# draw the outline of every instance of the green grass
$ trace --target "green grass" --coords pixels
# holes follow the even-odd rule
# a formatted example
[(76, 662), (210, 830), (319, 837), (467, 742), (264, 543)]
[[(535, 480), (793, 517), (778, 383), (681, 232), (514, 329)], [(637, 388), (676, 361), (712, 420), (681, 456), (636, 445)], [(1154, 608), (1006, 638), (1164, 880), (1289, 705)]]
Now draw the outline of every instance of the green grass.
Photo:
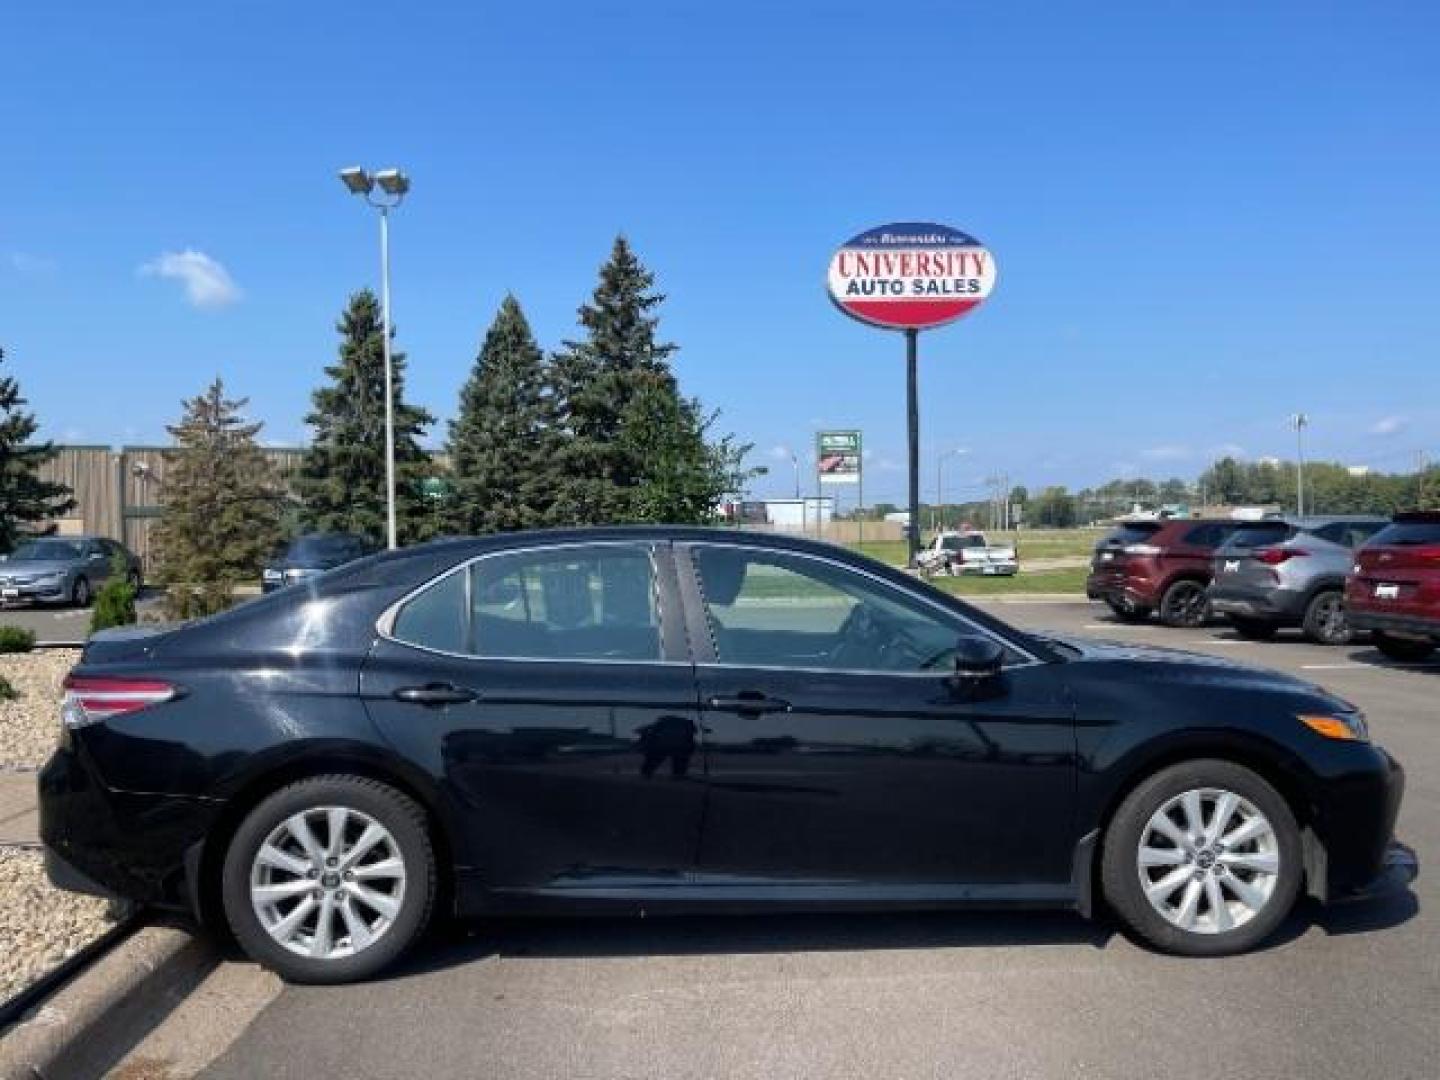
[(929, 579), (931, 584), (949, 593), (964, 596), (976, 596), (1039, 593), (1066, 593), (1083, 594), (1088, 570), (1084, 567), (1055, 570), (1025, 571), (1022, 563), (1022, 572), (1012, 577), (987, 577), (983, 576), (937, 577)]

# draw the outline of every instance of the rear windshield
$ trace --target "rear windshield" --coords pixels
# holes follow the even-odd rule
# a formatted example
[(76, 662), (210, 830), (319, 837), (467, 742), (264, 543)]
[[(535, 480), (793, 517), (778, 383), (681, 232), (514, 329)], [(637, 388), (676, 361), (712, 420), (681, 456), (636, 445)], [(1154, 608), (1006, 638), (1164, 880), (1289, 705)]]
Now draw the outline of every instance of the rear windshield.
[(1376, 534), (1370, 542), (1373, 545), (1414, 546), (1419, 545), (1440, 544), (1440, 522), (1396, 522), (1386, 527)]
[(1163, 523), (1158, 522), (1141, 522), (1127, 523), (1118, 527), (1099, 542), (1106, 546), (1112, 545), (1119, 546), (1148, 541), (1161, 528)]
[(976, 533), (965, 535), (950, 536), (942, 538), (942, 550), (953, 551), (969, 548), (981, 548), (985, 546), (985, 537)]
[(1232, 550), (1250, 550), (1282, 543), (1292, 538), (1298, 530), (1283, 522), (1266, 522), (1237, 526), (1223, 547)]

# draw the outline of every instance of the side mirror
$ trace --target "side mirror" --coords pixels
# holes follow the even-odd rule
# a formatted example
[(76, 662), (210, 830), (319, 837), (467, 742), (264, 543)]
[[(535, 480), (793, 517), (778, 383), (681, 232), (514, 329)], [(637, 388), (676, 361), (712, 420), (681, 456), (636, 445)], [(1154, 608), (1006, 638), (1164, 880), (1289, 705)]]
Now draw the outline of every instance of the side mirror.
[(1005, 654), (1003, 646), (992, 638), (976, 635), (961, 635), (956, 642), (952, 683), (956, 690), (968, 696), (980, 696), (982, 689), (993, 685), (1000, 677)]

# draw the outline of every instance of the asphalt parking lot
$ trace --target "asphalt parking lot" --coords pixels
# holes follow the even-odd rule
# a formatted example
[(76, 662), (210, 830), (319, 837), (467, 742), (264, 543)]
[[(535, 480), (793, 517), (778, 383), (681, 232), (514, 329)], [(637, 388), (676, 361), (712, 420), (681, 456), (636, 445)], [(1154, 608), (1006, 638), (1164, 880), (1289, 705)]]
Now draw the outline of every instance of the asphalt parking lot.
[[(93, 608), (78, 608), (70, 606), (47, 606), (26, 604), (0, 608), (0, 625), (18, 626), (32, 630), (38, 643), (71, 643), (82, 641), (88, 636)], [(158, 611), (164, 598), (161, 591), (146, 587), (137, 599), (137, 609), (142, 613), (152, 610)]]
[(1376, 737), (1406, 763), (1410, 783), (1398, 831), (1418, 851), (1423, 872), (1412, 893), (1365, 906), (1320, 909), (1307, 902), (1268, 949), (1248, 956), (1210, 961), (1173, 959), (1144, 951), (1110, 928), (1064, 913), (720, 918), (636, 921), (558, 920), (447, 928), (410, 964), (382, 981), (345, 988), (283, 988), (207, 1072), (208, 1077), (415, 1076), (562, 1077), (1433, 1077), (1440, 1074), (1440, 901), (1440, 663), (1397, 669), (1367, 646), (1328, 650), (1291, 641), (1244, 643), (1222, 629), (1179, 631), (1114, 624), (1098, 604), (1014, 602), (988, 605), (1015, 624), (1194, 649), (1287, 670), (1320, 683), (1366, 708)]

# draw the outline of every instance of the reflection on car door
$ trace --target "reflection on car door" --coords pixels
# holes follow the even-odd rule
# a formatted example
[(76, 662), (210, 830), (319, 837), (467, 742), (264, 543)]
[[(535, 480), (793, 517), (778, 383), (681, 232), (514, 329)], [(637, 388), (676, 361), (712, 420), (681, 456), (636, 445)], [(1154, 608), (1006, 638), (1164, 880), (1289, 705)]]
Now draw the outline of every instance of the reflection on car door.
[(596, 543), (550, 547), (484, 557), (458, 569), (401, 605), (362, 673), (362, 694), (385, 737), (442, 782), (463, 829), (467, 851), (456, 856), (486, 889), (531, 891), (621, 888), (693, 869), (703, 802), (692, 669), (685, 648), (668, 545)]
[(828, 888), (867, 885), (879, 899), (900, 883), (951, 886), (954, 898), (983, 898), (988, 888), (1022, 883), (1036, 899), (1064, 898), (1070, 884), (1075, 755), (1072, 713), (1054, 664), (1041, 663), (1013, 648), (997, 693), (985, 700), (964, 700), (950, 680), (951, 650), (958, 635), (977, 628), (922, 599), (847, 566), (821, 559), (745, 546), (682, 545), (689, 602), (704, 606), (704, 621), (692, 620), (707, 764), (709, 795), (699, 860), (699, 873), (725, 878)]

